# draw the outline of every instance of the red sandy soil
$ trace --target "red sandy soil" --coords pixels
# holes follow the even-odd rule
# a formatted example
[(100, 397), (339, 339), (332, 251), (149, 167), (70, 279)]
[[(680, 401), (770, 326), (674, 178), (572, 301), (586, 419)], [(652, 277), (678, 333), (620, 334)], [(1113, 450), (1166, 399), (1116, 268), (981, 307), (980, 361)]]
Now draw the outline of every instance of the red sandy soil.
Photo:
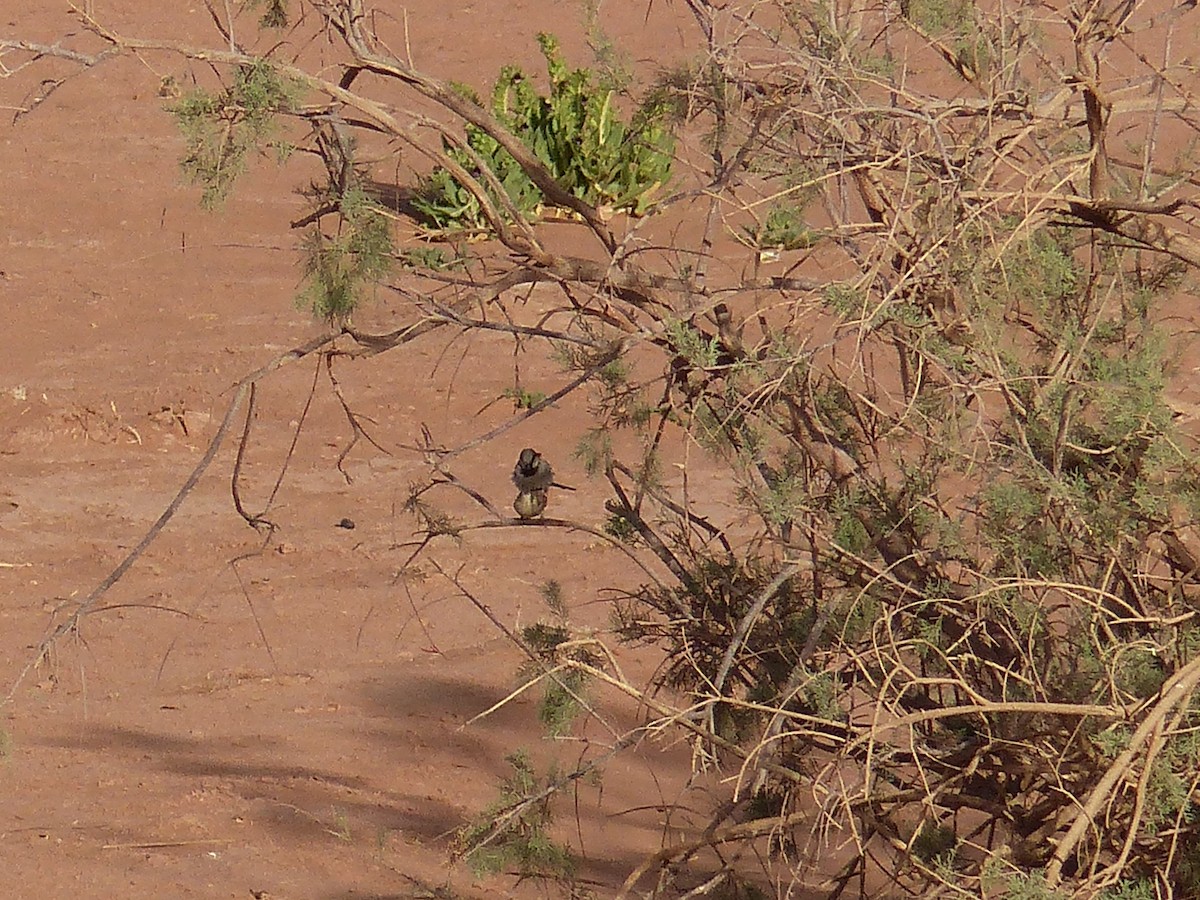
[[(450, 444), (512, 414), (503, 402), (476, 414), (511, 383), (511, 374), (444, 338), (337, 367), (344, 390), (391, 456), (362, 443), (348, 459), (349, 485), (334, 465), (350, 437), (342, 411), (322, 380), (271, 515), (279, 529), (269, 549), (235, 512), (230, 496), (231, 440), (159, 538), (80, 629), (24, 678), (3, 711), (5, 801), (0, 818), (1, 895), (16, 897), (428, 897), (427, 885), (465, 896), (554, 893), (504, 876), (480, 883), (448, 860), (455, 829), (494, 799), (507, 754), (522, 747), (569, 766), (584, 750), (578, 742), (551, 745), (540, 736), (532, 695), (468, 724), (513, 689), (521, 654), (428, 564), (399, 577), (413, 523), (400, 509), (410, 482), (426, 473), (412, 447), (423, 423)], [(196, 466), (215, 432), (238, 378), (322, 330), (293, 300), (298, 285), (296, 242), (286, 225), (301, 213), (300, 174), (257, 164), (221, 212), (205, 214), (177, 171), (181, 142), (158, 94), (161, 76), (182, 72), (183, 62), (160, 55), (116, 60), (73, 78), (30, 114), (0, 128), (1, 299), (7, 324), (0, 369), (0, 685), (6, 693), (34, 656), (36, 646), (134, 547)], [(557, 575), (581, 621), (605, 622), (596, 590), (629, 578), (624, 557), (591, 538), (514, 527), (480, 532), (435, 556), (512, 627), (544, 614), (537, 585)], [(663, 841), (655, 805), (686, 799), (702, 817), (712, 803), (682, 792), (691, 767), (687, 749), (647, 746), (610, 767), (602, 787), (581, 786), (577, 813), (588, 859), (580, 878), (604, 896)], [(584, 49), (577, 6), (545, 0), (457, 6), (420, 1), (408, 8), (409, 41), (419, 66), (486, 88), (502, 61), (537, 69), (536, 29), (554, 28), (572, 54)], [(557, 514), (595, 524), (604, 518), (600, 487), (588, 484), (570, 455), (587, 413), (569, 406), (549, 413), (459, 461), (458, 473), (503, 509), (512, 500), (508, 472), (519, 447), (536, 443), (581, 491), (555, 498)], [(263, 384), (242, 487), (247, 506), (259, 509), (270, 492), (313, 380), (312, 363), (282, 369)], [(96, 2), (96, 18), (129, 34), (219, 43), (203, 4), (149, 4)], [(643, 28), (644, 6), (630, 3), (613, 30), (635, 36), (633, 52), (660, 59), (684, 50), (681, 35), (660, 2)], [(26, 10), (13, 3), (0, 16), (5, 36), (49, 43), (82, 28), (58, 5)], [(5, 119), (44, 78), (70, 71), (64, 62), (4, 82)], [(620, 730), (638, 721), (631, 703), (605, 713)], [(563, 837), (576, 837), (576, 813), (567, 803)], [(593, 724), (586, 735), (602, 746), (611, 736)], [(383, 300), (370, 314), (387, 322)]]

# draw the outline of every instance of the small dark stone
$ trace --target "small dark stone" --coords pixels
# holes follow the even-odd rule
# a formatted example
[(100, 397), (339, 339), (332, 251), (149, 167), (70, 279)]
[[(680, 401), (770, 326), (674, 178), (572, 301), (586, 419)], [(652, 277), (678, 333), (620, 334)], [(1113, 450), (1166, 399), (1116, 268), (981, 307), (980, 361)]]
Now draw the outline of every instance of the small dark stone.
[(348, 530), (353, 530), (356, 526), (355, 522), (349, 518), (343, 518), (337, 523), (336, 527), (342, 528)]

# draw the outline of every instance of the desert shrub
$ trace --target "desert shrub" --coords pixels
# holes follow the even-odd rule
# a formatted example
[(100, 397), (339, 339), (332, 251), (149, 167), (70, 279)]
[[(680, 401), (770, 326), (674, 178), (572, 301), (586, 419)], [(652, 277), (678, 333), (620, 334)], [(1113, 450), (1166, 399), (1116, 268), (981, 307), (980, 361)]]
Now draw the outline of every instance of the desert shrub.
[[(652, 101), (639, 108), (629, 122), (622, 121), (615, 87), (598, 84), (588, 69), (569, 69), (562, 59), (557, 39), (543, 32), (537, 38), (547, 66), (550, 93), (540, 96), (524, 73), (514, 66), (504, 67), (491, 92), (491, 111), (497, 120), (527, 146), (566, 191), (590, 204), (642, 213), (670, 176), (673, 140), (665, 122), (666, 108)], [(467, 125), (464, 144), (446, 137), (442, 142), (446, 155), (482, 182), (494, 201), (499, 202), (498, 191), (502, 189), (509, 206), (522, 216), (533, 216), (546, 200), (522, 166), (482, 127)], [(412, 205), (430, 226), (442, 230), (488, 229), (489, 223), (477, 196), (446, 167), (438, 167), (422, 180)], [(472, 103), (480, 102), (469, 86), (455, 88)]]

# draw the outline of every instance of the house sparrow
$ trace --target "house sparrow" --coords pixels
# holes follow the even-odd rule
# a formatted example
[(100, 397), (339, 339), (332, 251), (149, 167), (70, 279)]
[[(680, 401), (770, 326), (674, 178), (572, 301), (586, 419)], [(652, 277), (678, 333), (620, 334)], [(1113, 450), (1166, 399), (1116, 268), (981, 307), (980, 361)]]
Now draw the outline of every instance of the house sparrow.
[(514, 501), (513, 506), (519, 517), (524, 520), (536, 518), (542, 514), (547, 504), (547, 490), (543, 488), (530, 491), (523, 491), (519, 493)]
[(554, 474), (552, 468), (542, 455), (532, 448), (525, 448), (521, 452), (513, 472), (512, 481), (522, 493), (544, 491), (550, 487), (554, 487), (570, 490), (574, 488), (559, 484), (554, 481)]

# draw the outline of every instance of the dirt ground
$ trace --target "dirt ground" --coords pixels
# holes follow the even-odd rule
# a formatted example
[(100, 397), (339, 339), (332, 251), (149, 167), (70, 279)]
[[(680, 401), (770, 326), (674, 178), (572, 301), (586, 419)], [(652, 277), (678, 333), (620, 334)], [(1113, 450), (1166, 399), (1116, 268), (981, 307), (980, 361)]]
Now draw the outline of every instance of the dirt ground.
[[(302, 209), (297, 173), (257, 164), (222, 212), (206, 214), (177, 171), (181, 143), (157, 91), (161, 77), (183, 68), (160, 56), (115, 61), (74, 78), (15, 125), (8, 122), (42, 79), (68, 70), (62, 62), (2, 83), (0, 293), (7, 320), (0, 374), (0, 689), (20, 683), (3, 712), (5, 802), (0, 818), (3, 896), (308, 898), (544, 895), (544, 888), (503, 877), (480, 883), (448, 860), (455, 829), (494, 799), (507, 754), (524, 746), (539, 760), (573, 760), (612, 739), (600, 726), (588, 729), (590, 741), (551, 745), (540, 736), (532, 698), (522, 697), (486, 719), (470, 721), (512, 691), (521, 656), (473, 606), (428, 568), (399, 577), (412, 524), (399, 509), (410, 481), (424, 472), (412, 447), (423, 423), (447, 443), (511, 414), (502, 403), (485, 408), (512, 380), (441, 340), (338, 368), (343, 387), (389, 454), (361, 444), (348, 459), (349, 485), (334, 465), (351, 434), (329, 389), (320, 385), (271, 515), (279, 530), (267, 552), (230, 501), (231, 441), (169, 525), (81, 628), (42, 664), (26, 672), (39, 640), (118, 565), (170, 502), (209, 445), (238, 378), (322, 330), (295, 302), (298, 258), (287, 225)], [(436, 556), (511, 626), (543, 615), (537, 586), (555, 574), (581, 620), (605, 621), (596, 590), (621, 578), (623, 557), (589, 539), (511, 528), (485, 531)], [(705, 795), (687, 796), (688, 748), (647, 746), (610, 769), (601, 789), (584, 785), (565, 819), (588, 853), (580, 879), (603, 896), (662, 841), (657, 806), (683, 800), (703, 815)], [(583, 48), (578, 6), (546, 0), (453, 6), (420, 0), (407, 6), (408, 40), (419, 64), (440, 76), (488, 85), (502, 61), (537, 66), (536, 29), (554, 27), (571, 53)], [(561, 515), (599, 523), (603, 493), (589, 485), (570, 454), (587, 412), (567, 406), (460, 461), (473, 486), (504, 507), (511, 501), (508, 472), (521, 445), (536, 443), (581, 490), (558, 500)], [(264, 384), (241, 488), (248, 507), (259, 508), (268, 496), (314, 378), (312, 365), (284, 368)], [(205, 5), (98, 1), (93, 14), (126, 33), (214, 41)], [(645, 60), (684, 51), (684, 32), (669, 5), (623, 4), (611, 24)], [(0, 14), (6, 36), (50, 43), (81, 28), (62, 6), (8, 2)], [(616, 730), (633, 725), (639, 711), (616, 703), (607, 713)], [(386, 322), (384, 301), (370, 313)]]

